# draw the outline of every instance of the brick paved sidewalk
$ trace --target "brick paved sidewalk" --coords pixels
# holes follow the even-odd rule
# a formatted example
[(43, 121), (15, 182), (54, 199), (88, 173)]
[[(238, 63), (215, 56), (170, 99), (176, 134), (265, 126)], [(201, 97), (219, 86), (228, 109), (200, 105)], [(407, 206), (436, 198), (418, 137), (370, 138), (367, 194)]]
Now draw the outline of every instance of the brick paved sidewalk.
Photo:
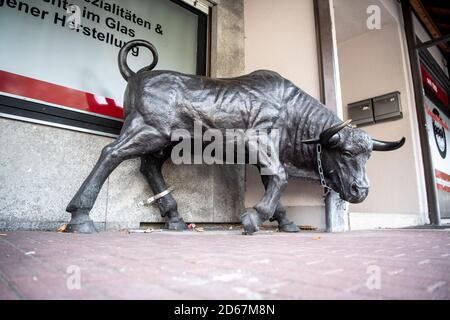
[[(124, 232), (107, 232), (94, 235), (81, 235), (41, 232), (14, 232), (0, 236), (0, 299), (237, 299), (450, 299), (450, 232), (446, 230), (382, 230), (330, 234), (305, 232), (300, 234), (262, 233), (251, 236), (242, 236), (238, 231), (222, 232), (158, 232), (143, 234), (128, 234)], [(81, 288), (69, 290), (68, 286), (76, 286), (79, 273)]]

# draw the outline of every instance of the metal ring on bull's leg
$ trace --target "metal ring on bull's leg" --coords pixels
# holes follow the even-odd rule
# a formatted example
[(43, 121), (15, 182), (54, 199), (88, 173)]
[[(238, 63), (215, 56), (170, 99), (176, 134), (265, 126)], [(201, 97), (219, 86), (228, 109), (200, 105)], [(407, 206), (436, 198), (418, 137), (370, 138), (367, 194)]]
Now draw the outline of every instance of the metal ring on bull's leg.
[(149, 205), (153, 203), (157, 200), (167, 195), (173, 191), (174, 189), (174, 187), (172, 186), (158, 194), (154, 195), (146, 200), (140, 201), (141, 202), (137, 203), (137, 207), (139, 208), (143, 206)]

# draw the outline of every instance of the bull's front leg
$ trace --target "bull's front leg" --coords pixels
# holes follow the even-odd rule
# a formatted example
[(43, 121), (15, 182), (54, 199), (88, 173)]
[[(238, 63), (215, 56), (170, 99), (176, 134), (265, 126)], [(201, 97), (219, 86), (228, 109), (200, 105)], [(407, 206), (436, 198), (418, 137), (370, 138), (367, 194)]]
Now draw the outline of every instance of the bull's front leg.
[(264, 179), (267, 181), (266, 189), (263, 198), (253, 207), (257, 212), (247, 211), (241, 217), (241, 221), (246, 234), (252, 234), (258, 231), (260, 226), (266, 221), (272, 218), (278, 206), (282, 194), (287, 184), (287, 174), (276, 153), (273, 142), (270, 140), (264, 143), (267, 144), (267, 152), (260, 149), (260, 145), (249, 144), (249, 152), (257, 152), (254, 150), (258, 149), (258, 164), (261, 168), (261, 174), (268, 176)]
[[(286, 210), (281, 203), (281, 201), (279, 201), (277, 205), (277, 207), (271, 219), (268, 219), (272, 222), (273, 221), (277, 221), (279, 230), (281, 232), (295, 233), (300, 231), (300, 230), (296, 224), (292, 221), (288, 219), (287, 215)], [(266, 190), (269, 182), (268, 176), (264, 175), (261, 175), (261, 179)]]

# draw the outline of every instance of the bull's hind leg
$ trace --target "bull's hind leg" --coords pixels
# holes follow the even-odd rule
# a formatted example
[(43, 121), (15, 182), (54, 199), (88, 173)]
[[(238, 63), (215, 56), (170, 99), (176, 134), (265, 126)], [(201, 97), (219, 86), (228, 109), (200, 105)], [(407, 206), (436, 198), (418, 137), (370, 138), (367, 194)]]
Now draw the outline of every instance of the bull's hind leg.
[(107, 146), (103, 149), (100, 157), (95, 166), (65, 210), (71, 213), (72, 217), (67, 227), (67, 232), (91, 233), (96, 232), (93, 222), (89, 217), (89, 213), (92, 208), (104, 182), (111, 172), (124, 160), (140, 156), (149, 152), (162, 149), (166, 140), (154, 129), (150, 127), (146, 127), (141, 118), (129, 117), (125, 123), (121, 133), (117, 140)]
[[(282, 232), (295, 233), (300, 231), (300, 230), (296, 224), (292, 221), (290, 221), (287, 217), (286, 210), (281, 203), (281, 201), (279, 201), (277, 205), (277, 207), (273, 216), (270, 220), (271, 221), (277, 221), (278, 223), (279, 230)], [(265, 188), (267, 189), (269, 182), (269, 180), (266, 175), (261, 175), (261, 178)]]
[[(146, 178), (154, 194), (158, 194), (168, 189), (162, 174), (162, 166), (171, 153), (166, 149), (161, 157), (157, 157), (150, 155), (141, 156), (141, 164), (140, 171)], [(170, 193), (157, 200), (157, 203), (162, 217), (164, 217), (166, 221), (166, 228), (170, 230), (184, 230), (188, 228), (180, 216), (177, 209), (177, 203)]]

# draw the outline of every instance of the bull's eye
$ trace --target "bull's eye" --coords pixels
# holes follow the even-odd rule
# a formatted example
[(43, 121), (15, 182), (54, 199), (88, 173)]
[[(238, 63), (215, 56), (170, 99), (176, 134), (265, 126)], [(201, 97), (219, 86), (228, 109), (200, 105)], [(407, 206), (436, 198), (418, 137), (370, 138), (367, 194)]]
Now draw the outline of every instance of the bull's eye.
[(353, 154), (349, 151), (344, 151), (343, 154), (343, 156), (349, 158), (353, 157)]

